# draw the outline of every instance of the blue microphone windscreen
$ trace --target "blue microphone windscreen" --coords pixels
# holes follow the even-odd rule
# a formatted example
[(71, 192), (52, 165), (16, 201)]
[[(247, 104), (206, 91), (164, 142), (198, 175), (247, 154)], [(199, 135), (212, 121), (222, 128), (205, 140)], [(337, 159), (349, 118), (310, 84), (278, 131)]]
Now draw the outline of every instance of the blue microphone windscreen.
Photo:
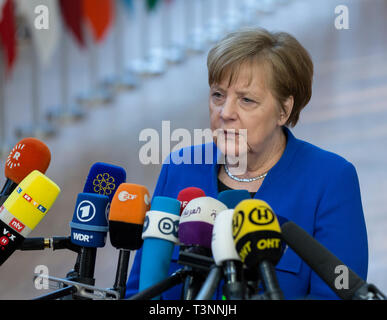
[(180, 215), (180, 203), (181, 202), (176, 199), (168, 197), (161, 196), (157, 196), (153, 198), (151, 205), (151, 210), (154, 211), (160, 211), (177, 215)]
[(108, 224), (107, 213), (109, 201), (109, 197), (102, 195), (86, 193), (81, 193), (78, 195), (72, 221), (70, 222), (71, 232), (71, 242), (82, 247), (92, 247), (96, 248), (105, 246), (106, 237), (108, 230)]
[(224, 204), (230, 209), (234, 209), (240, 202), (247, 199), (251, 199), (251, 197), (250, 193), (246, 190), (227, 190), (219, 193), (218, 198), (218, 200), (222, 202)]
[(98, 162), (93, 165), (90, 169), (84, 188), (83, 193), (93, 193), (108, 196), (110, 203), (113, 198), (116, 191), (120, 184), (126, 182), (126, 171), (121, 167), (105, 163)]

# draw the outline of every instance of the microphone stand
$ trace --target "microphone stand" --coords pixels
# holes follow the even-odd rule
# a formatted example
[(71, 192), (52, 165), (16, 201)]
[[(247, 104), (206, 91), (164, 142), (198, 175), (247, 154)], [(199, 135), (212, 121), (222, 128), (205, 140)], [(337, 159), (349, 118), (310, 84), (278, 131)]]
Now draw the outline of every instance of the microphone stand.
[[(46, 238), (40, 237), (30, 238), (26, 238), (18, 249), (22, 251), (31, 251), (44, 250), (50, 248), (54, 250), (67, 249), (74, 252), (78, 253), (78, 257), (74, 269), (69, 272), (66, 276), (66, 280), (71, 280), (75, 279), (79, 277), (79, 259), (80, 247), (76, 245), (71, 242), (71, 236), (66, 237), (56, 237)], [(69, 297), (73, 297), (73, 295), (78, 289), (74, 286), (66, 286), (55, 291), (38, 297), (31, 300), (50, 300)]]
[(239, 261), (226, 261), (223, 265), (224, 274), (225, 282), (223, 289), (224, 294), (228, 300), (240, 300), (245, 299), (245, 288), (243, 264)]
[(119, 249), (119, 257), (117, 267), (115, 282), (112, 290), (116, 290), (119, 294), (122, 300), (125, 296), (126, 285), (127, 277), (129, 262), (130, 254), (130, 250)]
[(182, 293), (181, 300), (193, 300), (197, 296), (199, 292), (201, 287), (206, 279), (210, 269), (214, 264), (214, 260), (210, 258), (211, 254), (211, 250), (200, 246), (190, 246), (181, 248), (179, 256), (178, 263), (185, 265), (187, 270), (191, 273), (185, 281)]
[(191, 276), (192, 277), (196, 275), (198, 270), (203, 270), (208, 273), (210, 269), (214, 266), (214, 259), (198, 254), (190, 252), (182, 251), (179, 254), (178, 264), (184, 265), (185, 267), (175, 272), (171, 276), (164, 280), (132, 296), (127, 300), (149, 300), (155, 297), (161, 295), (165, 291), (185, 281), (187, 277)]
[(375, 285), (366, 283), (363, 285), (357, 290), (352, 298), (352, 300), (386, 300), (387, 298), (386, 297)]
[(205, 282), (197, 295), (195, 300), (210, 300), (212, 297), (222, 277), (222, 268), (218, 266), (214, 265), (209, 274), (206, 281)]
[[(50, 247), (54, 250), (63, 249), (67, 249), (77, 253), (77, 259), (73, 270), (70, 270), (65, 279), (58, 278), (46, 275), (36, 274), (34, 280), (39, 277), (40, 278), (56, 282), (60, 287), (56, 291), (37, 297), (31, 300), (48, 300), (59, 299), (66, 300), (71, 299), (75, 300), (80, 299), (102, 299), (106, 300), (111, 299), (116, 300), (120, 299), (119, 293), (115, 290), (98, 288), (94, 286), (94, 268), (89, 268), (89, 265), (95, 266), (96, 248), (86, 248), (77, 246), (71, 242), (71, 236), (66, 237), (38, 238), (26, 238), (22, 244), (18, 249), (22, 251), (28, 251), (43, 250)], [(124, 253), (122, 259), (126, 259)], [(119, 278), (118, 283), (122, 282)]]
[(260, 272), (264, 286), (270, 300), (283, 300), (284, 298), (282, 291), (279, 286), (279, 285), (276, 274), (273, 264), (268, 261), (264, 261), (259, 265)]
[(53, 300), (62, 298), (68, 296), (73, 295), (77, 290), (75, 286), (68, 286), (63, 288), (62, 288), (48, 294), (40, 296), (36, 298), (31, 299), (33, 300)]
[(277, 278), (274, 266), (271, 262), (264, 260), (259, 265), (259, 274), (264, 286), (265, 292), (261, 294), (253, 295), (250, 300), (284, 300), (284, 296), (282, 291), (280, 288)]
[(108, 289), (101, 289), (94, 286), (89, 285), (65, 279), (58, 278), (50, 276), (39, 274), (40, 275), (35, 275), (35, 279), (39, 277), (45, 279), (56, 282), (60, 285), (66, 285), (66, 287), (60, 289), (49, 294), (38, 297), (32, 300), (42, 300), (57, 299), (63, 297), (68, 297), (71, 293), (74, 297), (81, 298), (93, 299), (114, 300), (118, 300), (119, 298), (118, 294), (116, 291)]
[(79, 255), (79, 278), (78, 280), (82, 283), (88, 284), (90, 285), (94, 285), (95, 281), (94, 276), (95, 265), (97, 248), (91, 248), (81, 247), (81, 249)]
[[(85, 288), (87, 284), (87, 286), (93, 287), (95, 283), (94, 275), (96, 258), (97, 248), (92, 248), (80, 247), (80, 250), (78, 254), (74, 270), (70, 271), (72, 275), (71, 277), (75, 283), (79, 283), (84, 284), (83, 290), (87, 290)], [(80, 300), (89, 299), (88, 295), (92, 295), (90, 291), (85, 291), (87, 294), (79, 296), (73, 294), (73, 300)], [(66, 276), (69, 277), (69, 275)]]
[(178, 270), (169, 277), (153, 286), (146, 289), (132, 296), (127, 300), (149, 300), (155, 297), (161, 295), (165, 291), (185, 281), (186, 277), (192, 273), (184, 268)]

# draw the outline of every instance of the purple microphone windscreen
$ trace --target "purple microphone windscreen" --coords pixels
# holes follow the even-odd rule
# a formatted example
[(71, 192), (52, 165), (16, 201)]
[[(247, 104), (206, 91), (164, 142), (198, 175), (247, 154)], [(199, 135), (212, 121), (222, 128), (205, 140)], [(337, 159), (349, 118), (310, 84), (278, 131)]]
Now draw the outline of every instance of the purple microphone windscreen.
[(180, 243), (185, 246), (201, 246), (210, 249), (211, 247), (212, 232), (215, 219), (218, 213), (228, 208), (218, 200), (211, 197), (200, 197), (192, 200), (186, 206), (181, 215), (178, 234)]

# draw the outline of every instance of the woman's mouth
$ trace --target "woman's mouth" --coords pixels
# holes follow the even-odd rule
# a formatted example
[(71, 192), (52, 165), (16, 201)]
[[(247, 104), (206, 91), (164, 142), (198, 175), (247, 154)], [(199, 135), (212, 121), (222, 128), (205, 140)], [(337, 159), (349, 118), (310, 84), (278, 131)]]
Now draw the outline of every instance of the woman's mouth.
[(226, 138), (233, 138), (237, 136), (238, 135), (240, 134), (234, 129), (229, 129), (227, 130), (223, 130), (223, 133)]

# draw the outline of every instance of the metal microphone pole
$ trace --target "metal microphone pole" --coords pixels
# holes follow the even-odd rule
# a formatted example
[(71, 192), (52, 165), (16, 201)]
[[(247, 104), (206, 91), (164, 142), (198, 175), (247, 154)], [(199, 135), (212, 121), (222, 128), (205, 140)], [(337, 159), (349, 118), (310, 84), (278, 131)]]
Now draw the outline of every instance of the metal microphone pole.
[(198, 246), (181, 246), (179, 254), (178, 264), (185, 265), (185, 268), (189, 273), (187, 278), (184, 283), (181, 298), (183, 300), (193, 300), (198, 294), (210, 271), (214, 264), (214, 261), (211, 257), (211, 253), (210, 249), (204, 247)]
[(117, 267), (115, 282), (112, 290), (116, 290), (119, 294), (121, 299), (125, 298), (126, 284), (128, 271), (130, 254), (130, 250), (119, 249), (119, 257)]
[(284, 300), (284, 297), (279, 285), (276, 274), (275, 269), (272, 263), (268, 261), (263, 261), (259, 266), (260, 273), (265, 290), (267, 295), (270, 300)]
[(212, 297), (222, 277), (222, 268), (218, 266), (214, 265), (214, 266), (211, 270), (207, 278), (195, 299), (196, 300), (210, 300)]
[[(71, 242), (71, 237), (54, 237), (50, 238), (26, 238), (18, 250), (27, 251), (42, 250), (49, 248), (54, 250), (65, 249), (78, 253), (74, 269), (69, 271), (65, 279), (39, 274), (35, 274), (34, 281), (38, 278), (45, 279), (52, 282), (55, 282), (58, 289), (52, 292), (32, 299), (33, 300), (45, 300), (62, 299), (60, 300), (89, 299), (118, 300), (121, 298), (117, 290), (105, 289), (98, 288), (94, 286), (94, 276), (96, 252), (96, 248), (88, 248), (80, 247)], [(118, 278), (118, 283), (122, 283), (121, 278)], [(125, 256), (123, 256), (122, 260), (125, 260)]]
[(153, 286), (146, 289), (134, 295), (127, 300), (148, 300), (160, 295), (165, 291), (183, 282), (190, 273), (190, 271), (188, 271), (184, 268), (177, 271), (171, 275), (171, 276), (164, 280), (158, 283)]
[(55, 291), (32, 299), (33, 300), (53, 300), (63, 298), (67, 296), (72, 296), (77, 290), (75, 286), (66, 286), (68, 287), (61, 288)]

